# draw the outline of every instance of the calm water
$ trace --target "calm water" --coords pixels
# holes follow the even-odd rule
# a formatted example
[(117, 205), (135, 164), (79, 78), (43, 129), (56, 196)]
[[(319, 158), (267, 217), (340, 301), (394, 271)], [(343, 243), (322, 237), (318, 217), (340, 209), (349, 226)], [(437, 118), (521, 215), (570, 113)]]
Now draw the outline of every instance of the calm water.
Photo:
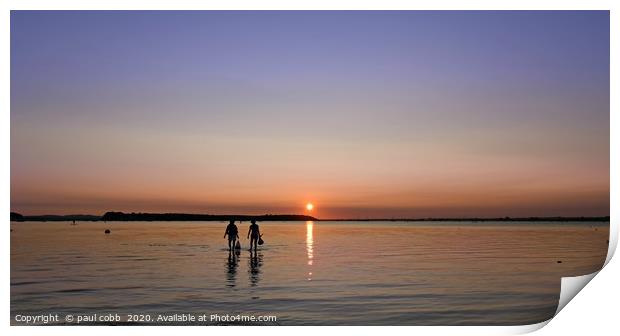
[[(554, 314), (559, 297), (560, 277), (586, 274), (599, 270), (607, 255), (608, 223), (417, 223), (381, 222), (306, 222), (260, 223), (266, 244), (253, 256), (247, 250), (247, 223), (238, 224), (244, 247), (239, 256), (230, 257), (223, 236), (226, 224), (214, 222), (147, 222), (79, 223), (75, 225), (65, 222), (29, 223), (11, 223), (11, 314), (89, 314), (93, 313), (162, 314), (184, 313), (276, 315), (280, 325), (480, 325), (530, 324), (548, 319)], [(113, 231), (109, 236), (103, 232), (107, 227)]]

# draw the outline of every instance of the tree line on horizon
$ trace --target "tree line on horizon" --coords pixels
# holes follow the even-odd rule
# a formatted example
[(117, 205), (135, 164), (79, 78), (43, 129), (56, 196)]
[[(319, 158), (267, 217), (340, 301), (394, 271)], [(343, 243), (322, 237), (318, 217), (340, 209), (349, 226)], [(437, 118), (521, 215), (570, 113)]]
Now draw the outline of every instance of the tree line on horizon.
[(241, 221), (248, 221), (252, 220), (261, 221), (309, 221), (307, 220), (317, 221), (318, 219), (314, 217), (305, 215), (283, 214), (247, 215), (221, 215), (199, 214), (169, 213), (126, 213), (109, 211), (102, 216), (90, 215), (43, 215), (27, 216), (14, 212), (10, 212), (10, 220), (13, 221), (106, 221), (228, 221), (232, 220)]

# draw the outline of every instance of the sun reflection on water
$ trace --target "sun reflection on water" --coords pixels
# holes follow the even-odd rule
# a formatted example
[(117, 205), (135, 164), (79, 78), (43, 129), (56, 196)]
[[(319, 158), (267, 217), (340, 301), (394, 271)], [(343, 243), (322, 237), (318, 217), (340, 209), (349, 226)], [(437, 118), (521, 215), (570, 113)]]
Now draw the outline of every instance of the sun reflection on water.
[[(308, 221), (307, 220), (306, 225), (307, 232), (306, 239), (307, 261), (307, 266), (312, 266), (313, 264), (313, 221)], [(311, 280), (312, 276), (312, 272), (310, 270), (308, 273), (308, 280)]]

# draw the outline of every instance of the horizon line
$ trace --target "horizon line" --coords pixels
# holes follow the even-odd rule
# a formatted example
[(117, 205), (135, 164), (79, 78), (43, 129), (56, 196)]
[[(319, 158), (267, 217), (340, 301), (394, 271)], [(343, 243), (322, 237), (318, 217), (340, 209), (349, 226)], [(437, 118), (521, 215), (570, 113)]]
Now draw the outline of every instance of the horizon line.
[[(610, 220), (610, 215), (590, 216), (566, 216), (562, 215), (544, 216), (491, 216), (443, 217), (394, 217), (358, 218), (318, 218), (308, 214), (272, 214), (274, 213), (256, 215), (242, 214), (219, 214), (197, 213), (167, 212), (130, 212), (108, 211), (102, 215), (82, 214), (70, 214), (62, 215), (54, 214), (32, 215), (25, 215), (11, 210), (11, 221), (13, 221), (13, 216), (16, 215), (20, 217), (36, 218), (53, 217), (97, 217), (101, 220), (107, 213), (125, 215), (161, 215), (192, 216), (227, 217), (242, 217), (246, 218), (255, 217), (283, 217), (287, 216), (298, 217), (309, 217), (319, 221), (480, 221), (503, 220), (594, 220)], [(94, 218), (89, 220), (95, 220)]]

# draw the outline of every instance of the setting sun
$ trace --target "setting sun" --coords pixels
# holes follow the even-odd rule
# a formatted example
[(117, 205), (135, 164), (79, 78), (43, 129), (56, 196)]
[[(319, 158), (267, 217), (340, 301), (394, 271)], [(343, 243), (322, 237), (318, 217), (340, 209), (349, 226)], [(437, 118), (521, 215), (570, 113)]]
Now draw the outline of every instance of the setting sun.
[(314, 206), (312, 203), (307, 203), (306, 205), (306, 209), (309, 211), (313, 210)]

